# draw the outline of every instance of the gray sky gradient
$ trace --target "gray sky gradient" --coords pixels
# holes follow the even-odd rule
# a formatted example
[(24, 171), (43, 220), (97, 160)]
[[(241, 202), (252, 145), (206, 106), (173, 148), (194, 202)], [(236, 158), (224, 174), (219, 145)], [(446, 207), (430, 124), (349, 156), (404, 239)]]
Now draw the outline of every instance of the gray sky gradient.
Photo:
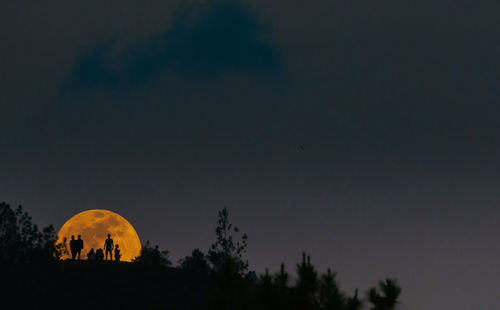
[(500, 148), (499, 105), (499, 2), (489, 1), (336, 1), (150, 1), (146, 4), (135, 1), (21, 1), (0, 2), (0, 94), (0, 199), (14, 205), (23, 204), (38, 223), (59, 226), (77, 212), (95, 207), (117, 211), (135, 226), (143, 242), (148, 239), (171, 251), (174, 260), (188, 254), (195, 246), (206, 250), (212, 241), (217, 210), (227, 205), (232, 221), (249, 234), (249, 260), (252, 268), (277, 270), (283, 260), (292, 273), (303, 249), (311, 253), (313, 262), (323, 271), (329, 266), (338, 271), (342, 286), (351, 292), (357, 287), (364, 291), (386, 276), (396, 276), (403, 286), (402, 309), (499, 309), (498, 245)]

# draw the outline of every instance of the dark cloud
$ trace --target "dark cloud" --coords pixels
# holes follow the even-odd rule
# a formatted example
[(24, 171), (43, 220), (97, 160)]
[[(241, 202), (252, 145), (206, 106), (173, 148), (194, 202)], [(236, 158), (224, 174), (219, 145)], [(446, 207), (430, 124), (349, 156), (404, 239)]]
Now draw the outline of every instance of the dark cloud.
[(114, 39), (95, 46), (81, 55), (74, 64), (71, 74), (63, 84), (65, 90), (101, 88), (128, 88), (148, 82), (164, 73), (173, 73), (182, 77), (197, 78), (217, 77), (225, 73), (237, 72), (254, 73), (275, 73), (279, 66), (278, 51), (276, 46), (265, 38), (266, 26), (261, 22), (256, 14), (235, 1), (220, 1), (207, 8), (195, 6), (183, 6), (174, 12), (170, 29), (144, 40), (120, 46), (120, 39)]

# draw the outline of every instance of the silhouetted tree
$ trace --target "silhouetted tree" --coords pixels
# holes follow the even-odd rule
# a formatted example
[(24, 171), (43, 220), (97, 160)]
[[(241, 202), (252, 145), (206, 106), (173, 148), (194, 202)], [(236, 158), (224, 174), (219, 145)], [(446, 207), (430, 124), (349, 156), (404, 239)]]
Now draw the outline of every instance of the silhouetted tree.
[(236, 268), (237, 273), (241, 274), (248, 269), (248, 263), (243, 260), (242, 256), (246, 251), (248, 237), (244, 232), (240, 239), (237, 238), (240, 232), (238, 227), (232, 225), (229, 221), (229, 215), (227, 209), (225, 208), (218, 212), (218, 218), (216, 230), (216, 241), (212, 244), (210, 249), (208, 252), (208, 258), (214, 269), (220, 269), (224, 264), (231, 265), (226, 267)]
[(399, 302), (398, 303), (398, 298), (402, 292), (401, 288), (395, 279), (387, 279), (384, 281), (380, 281), (378, 288), (371, 288), (367, 293), (368, 299), (372, 306), (372, 310), (395, 310)]
[(343, 310), (345, 307), (346, 299), (343, 293), (341, 292), (335, 279), (336, 274), (332, 272), (330, 268), (328, 268), (327, 273), (321, 276), (319, 292), (319, 298), (320, 308), (326, 310)]
[(216, 231), (216, 240), (211, 246), (208, 252), (208, 259), (214, 271), (215, 282), (213, 290), (209, 297), (209, 309), (230, 310), (246, 309), (250, 306), (246, 301), (250, 281), (245, 277), (245, 273), (248, 267), (248, 263), (243, 260), (243, 255), (246, 251), (248, 237), (245, 233), (240, 236), (240, 231), (238, 227), (232, 225), (229, 221), (229, 215), (227, 209), (225, 208), (218, 212), (218, 217)]
[(212, 285), (212, 273), (206, 256), (199, 248), (192, 251), (191, 255), (185, 257), (179, 261), (179, 270), (180, 274), (179, 277), (182, 284), (180, 288), (182, 292), (182, 296), (186, 299), (183, 303), (184, 307), (179, 307), (182, 309), (203, 309), (205, 305), (208, 293)]
[(210, 267), (206, 255), (202, 251), (198, 249), (193, 249), (191, 256), (187, 256), (179, 261), (181, 269), (190, 273), (199, 274), (206, 274), (208, 275), (210, 271)]
[(280, 272), (277, 274), (276, 275), (274, 279), (274, 282), (276, 286), (279, 290), (284, 290), (288, 289), (288, 278), (289, 278), (288, 274), (285, 270), (285, 265), (282, 263), (280, 266)]
[(272, 277), (269, 273), (267, 267), (264, 274), (260, 275), (259, 280), (257, 284), (257, 295), (258, 300), (257, 302), (258, 308), (263, 310), (268, 309), (276, 309), (276, 296), (275, 291), (273, 285)]
[(310, 256), (306, 256), (305, 251), (302, 256), (302, 263), (297, 265), (297, 272), (298, 278), (295, 289), (295, 297), (296, 301), (295, 306), (299, 309), (306, 310), (313, 309), (318, 309), (319, 305), (317, 301), (317, 290), (319, 285), (317, 272), (313, 266), (310, 261)]
[(65, 237), (63, 237), (63, 239), (55, 244), (56, 252), (55, 256), (59, 259), (61, 259), (61, 257), (65, 255), (69, 255), (67, 238)]
[(359, 300), (358, 295), (358, 289), (356, 289), (355, 292), (354, 296), (350, 297), (348, 297), (346, 307), (347, 310), (361, 310), (362, 306), (362, 302)]
[(64, 243), (56, 247), (57, 236), (51, 225), (40, 230), (32, 221), (31, 217), (20, 206), (15, 210), (5, 203), (0, 203), (0, 277), (1, 309), (26, 309), (45, 308), (41, 305), (49, 300), (52, 293), (52, 287), (57, 284), (57, 279), (59, 267), (57, 263), (64, 249)]
[(146, 241), (146, 244), (142, 246), (141, 250), (140, 255), (133, 260), (133, 262), (142, 264), (160, 266), (167, 267), (171, 266), (171, 262), (169, 259), (169, 251), (167, 250), (160, 251), (158, 245), (151, 247), (149, 241)]
[(280, 266), (280, 271), (274, 277), (274, 283), (276, 298), (276, 309), (281, 310), (290, 309), (290, 289), (288, 286), (289, 275), (285, 270), (285, 265), (282, 263)]
[(52, 225), (45, 227), (40, 231), (36, 225), (32, 223), (31, 218), (23, 209), (21, 205), (14, 211), (7, 203), (0, 203), (0, 262), (11, 264), (31, 264), (43, 262), (54, 261), (60, 258), (65, 249), (64, 244), (56, 245), (57, 236)]

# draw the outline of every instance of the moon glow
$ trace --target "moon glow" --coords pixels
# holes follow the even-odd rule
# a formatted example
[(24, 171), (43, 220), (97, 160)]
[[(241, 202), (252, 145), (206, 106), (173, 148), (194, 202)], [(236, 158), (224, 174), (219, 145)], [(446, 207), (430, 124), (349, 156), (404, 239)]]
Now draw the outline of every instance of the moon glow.
[[(121, 254), (121, 261), (130, 261), (134, 258), (140, 255), (141, 245), (140, 240), (133, 226), (124, 218), (116, 213), (107, 210), (99, 209), (94, 209), (79, 213), (70, 218), (60, 229), (58, 235), (59, 241), (66, 237), (68, 241), (68, 252), (69, 250), (69, 242), (71, 239), (71, 235), (74, 235), (76, 240), (79, 234), (84, 242), (84, 247), (81, 253), (81, 258), (86, 258), (86, 254), (93, 248), (96, 250), (100, 248), (103, 249), (104, 243), (108, 233), (110, 233), (115, 245), (118, 244)], [(72, 257), (70, 254), (62, 257), (64, 259)]]

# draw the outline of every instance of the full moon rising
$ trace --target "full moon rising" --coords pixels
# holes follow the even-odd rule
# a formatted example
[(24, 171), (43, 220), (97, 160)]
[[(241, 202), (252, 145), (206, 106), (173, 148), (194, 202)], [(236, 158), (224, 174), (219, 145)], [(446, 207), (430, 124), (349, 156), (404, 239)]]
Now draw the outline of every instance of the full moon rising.
[[(67, 237), (69, 248), (69, 241), (74, 234), (76, 240), (77, 235), (81, 235), (84, 242), (84, 247), (82, 251), (82, 258), (86, 258), (86, 255), (92, 247), (95, 251), (100, 248), (103, 249), (105, 240), (107, 238), (107, 234), (111, 234), (111, 237), (114, 241), (114, 245), (118, 244), (122, 255), (121, 261), (130, 261), (134, 258), (140, 255), (141, 243), (136, 231), (130, 223), (123, 217), (111, 211), (99, 209), (94, 209), (79, 213), (70, 218), (60, 229), (58, 235), (59, 241)], [(70, 255), (64, 255), (63, 258), (70, 258)]]

